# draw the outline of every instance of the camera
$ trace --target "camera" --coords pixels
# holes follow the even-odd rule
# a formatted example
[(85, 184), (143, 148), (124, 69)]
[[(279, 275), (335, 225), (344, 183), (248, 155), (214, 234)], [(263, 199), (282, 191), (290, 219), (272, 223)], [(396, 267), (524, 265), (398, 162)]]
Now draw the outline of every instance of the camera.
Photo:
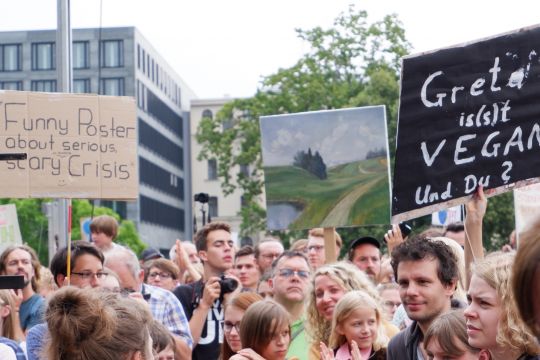
[(233, 292), (238, 286), (238, 281), (232, 278), (226, 278), (224, 274), (222, 274), (219, 281), (221, 291), (221, 295), (222, 295)]
[(199, 202), (204, 204), (209, 202), (209, 197), (208, 193), (198, 193), (194, 195), (194, 201)]

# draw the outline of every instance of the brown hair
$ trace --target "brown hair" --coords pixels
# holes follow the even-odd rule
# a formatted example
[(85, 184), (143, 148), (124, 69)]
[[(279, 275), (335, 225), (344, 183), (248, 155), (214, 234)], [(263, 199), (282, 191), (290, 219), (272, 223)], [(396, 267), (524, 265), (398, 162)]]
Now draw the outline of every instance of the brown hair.
[(153, 320), (150, 324), (149, 328), (150, 336), (152, 339), (153, 345), (153, 350), (158, 353), (164, 350), (169, 346), (170, 346), (174, 353), (174, 359), (180, 359), (180, 356), (177, 352), (174, 338), (169, 330), (162, 324), (156, 320)]
[(169, 272), (174, 280), (179, 280), (180, 271), (177, 265), (173, 261), (166, 259), (161, 258), (153, 260), (146, 263), (144, 267), (144, 281), (146, 284), (151, 268), (155, 267), (162, 271)]
[(462, 310), (455, 310), (438, 316), (431, 324), (424, 337), (424, 349), (428, 347), (429, 343), (433, 340), (437, 341), (440, 347), (446, 355), (453, 358), (461, 356), (467, 351), (468, 351), (476, 355), (480, 350), (469, 345), (466, 324), (466, 320)]
[[(242, 292), (244, 293), (239, 293), (231, 298), (225, 303), (224, 308), (225, 310), (230, 307), (234, 307), (241, 310), (245, 312), (251, 305), (259, 301), (261, 301), (264, 299), (259, 295), (252, 292)], [(235, 354), (230, 347), (226, 339), (225, 338), (221, 346), (221, 352), (220, 359), (227, 360)]]
[[(250, 348), (259, 354), (267, 347), (271, 340), (280, 330), (283, 325), (289, 325), (290, 321), (288, 312), (279, 304), (271, 300), (264, 300), (255, 303), (248, 308), (243, 317), (240, 327), (240, 339), (243, 348)], [(289, 330), (290, 333), (290, 325)]]
[(0, 334), (2, 336), (19, 342), (24, 340), (24, 338), (19, 339), (15, 338), (16, 332), (14, 327), (14, 323), (18, 320), (15, 318), (19, 316), (16, 308), (15, 300), (11, 294), (9, 290), (0, 290), (0, 307), (5, 306), (9, 306), (10, 310), (9, 315), (3, 319), (3, 322)]
[(90, 229), (91, 233), (103, 233), (110, 237), (114, 240), (116, 238), (118, 231), (118, 224), (117, 220), (113, 217), (108, 215), (102, 215), (94, 218), (90, 224)]
[(31, 263), (34, 270), (34, 276), (31, 280), (31, 285), (34, 292), (38, 292), (38, 283), (40, 279), (40, 271), (41, 265), (38, 257), (35, 251), (30, 247), (26, 245), (13, 245), (15, 246), (10, 246), (5, 249), (0, 256), (0, 273), (6, 274), (5, 273), (7, 265), (6, 262), (7, 258), (11, 252), (18, 249), (23, 250), (29, 253), (31, 257)]
[(307, 249), (308, 239), (297, 239), (290, 247), (290, 249), (291, 251), (306, 252)]
[(45, 316), (49, 332), (49, 337), (44, 349), (45, 358), (60, 360), (114, 360), (127, 359), (137, 352), (141, 352), (145, 360), (151, 360), (153, 355), (147, 353), (149, 334), (148, 328), (152, 320), (152, 316), (147, 308), (136, 300), (113, 293), (101, 291), (94, 289), (81, 289), (74, 287), (65, 287), (58, 290), (51, 298)]
[(244, 256), (253, 255), (254, 255), (254, 251), (253, 247), (249, 245), (245, 245), (236, 252), (235, 257), (235, 261), (240, 257)]
[(534, 300), (538, 294), (534, 294), (535, 284), (540, 282), (540, 231), (540, 218), (526, 231), (520, 237), (520, 243), (516, 255), (513, 267), (513, 272), (512, 285), (517, 307), (522, 319), (523, 319), (530, 330), (534, 332), (537, 337), (540, 338), (540, 326), (535, 321), (540, 315), (534, 313)]
[[(324, 238), (324, 228), (312, 228), (314, 229), (309, 230), (309, 236), (313, 237), (317, 237)], [(334, 230), (334, 236), (336, 241), (336, 245), (340, 248), (342, 247), (342, 239), (338, 232)]]
[(218, 230), (223, 230), (231, 233), (230, 225), (224, 222), (212, 222), (207, 224), (196, 233), (194, 237), (194, 241), (196, 246), (197, 251), (207, 251), (207, 237), (210, 232)]

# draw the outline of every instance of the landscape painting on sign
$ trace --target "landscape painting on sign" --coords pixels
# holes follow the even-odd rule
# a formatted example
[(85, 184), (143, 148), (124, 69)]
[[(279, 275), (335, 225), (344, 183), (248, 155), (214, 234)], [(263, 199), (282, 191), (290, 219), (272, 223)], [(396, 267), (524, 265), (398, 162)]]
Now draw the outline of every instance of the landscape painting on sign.
[(390, 203), (387, 132), (384, 106), (369, 107), (260, 117), (260, 122), (267, 208), (267, 226), (268, 230), (289, 229), (306, 229), (316, 227), (335, 227), (374, 224), (387, 224), (390, 220)]

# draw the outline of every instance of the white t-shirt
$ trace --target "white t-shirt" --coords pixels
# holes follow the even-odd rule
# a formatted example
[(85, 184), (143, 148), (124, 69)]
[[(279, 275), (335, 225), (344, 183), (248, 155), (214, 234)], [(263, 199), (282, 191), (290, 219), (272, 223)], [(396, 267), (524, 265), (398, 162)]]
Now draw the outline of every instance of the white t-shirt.
[(14, 351), (8, 346), (4, 344), (0, 343), (0, 359), (5, 360), (16, 360), (16, 355)]

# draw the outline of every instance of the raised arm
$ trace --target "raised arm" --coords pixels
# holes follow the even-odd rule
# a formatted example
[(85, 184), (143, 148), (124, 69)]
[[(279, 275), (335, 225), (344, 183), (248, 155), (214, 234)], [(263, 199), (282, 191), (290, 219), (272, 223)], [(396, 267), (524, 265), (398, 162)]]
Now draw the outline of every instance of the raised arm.
[(487, 207), (487, 199), (484, 193), (482, 186), (479, 186), (476, 192), (466, 205), (465, 228), (465, 264), (466, 276), (465, 283), (468, 290), (471, 275), (470, 274), (471, 263), (477, 259), (480, 259), (484, 257), (483, 244), (482, 239), (483, 219), (485, 215)]

